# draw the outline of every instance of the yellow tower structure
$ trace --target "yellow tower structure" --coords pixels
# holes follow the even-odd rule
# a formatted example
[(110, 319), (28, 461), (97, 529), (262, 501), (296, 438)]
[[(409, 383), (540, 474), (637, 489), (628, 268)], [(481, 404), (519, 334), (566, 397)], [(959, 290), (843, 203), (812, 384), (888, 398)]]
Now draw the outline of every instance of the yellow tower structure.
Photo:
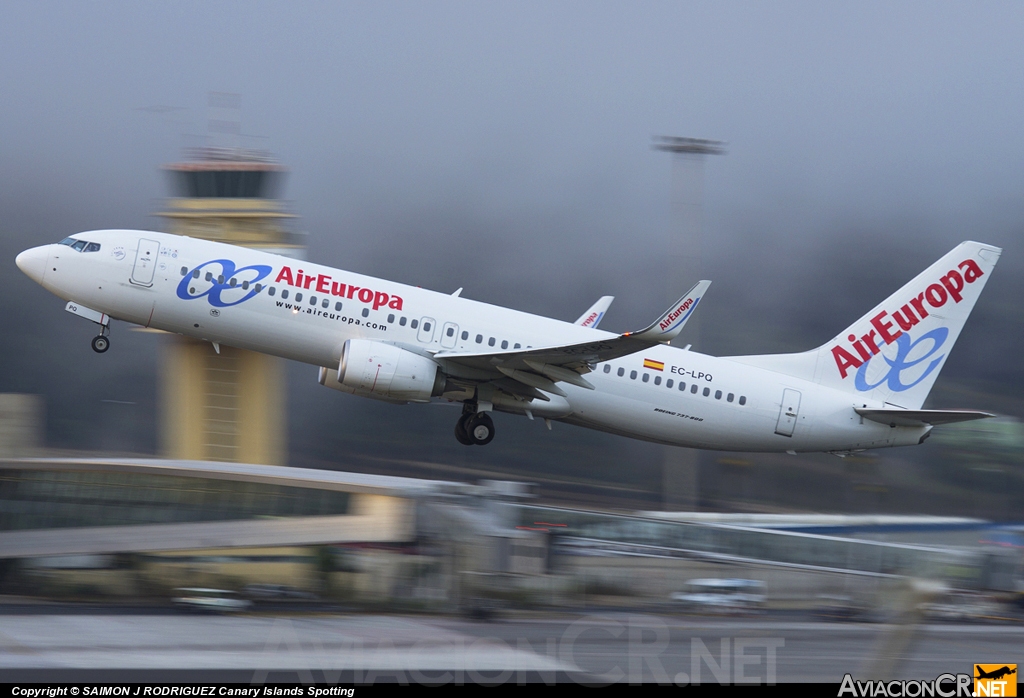
[[(225, 461), (285, 465), (287, 458), (287, 429), (284, 368), (282, 359), (226, 346), (215, 347), (209, 342), (171, 335), (163, 347), (161, 386), (161, 449), (166, 458)], [(286, 170), (262, 152), (232, 148), (200, 148), (187, 152), (185, 161), (165, 166), (171, 176), (176, 197), (168, 200), (166, 209), (158, 214), (168, 221), (170, 233), (259, 249), (298, 258), (305, 256), (297, 235), (284, 228), (286, 220), (292, 218), (276, 195)]]

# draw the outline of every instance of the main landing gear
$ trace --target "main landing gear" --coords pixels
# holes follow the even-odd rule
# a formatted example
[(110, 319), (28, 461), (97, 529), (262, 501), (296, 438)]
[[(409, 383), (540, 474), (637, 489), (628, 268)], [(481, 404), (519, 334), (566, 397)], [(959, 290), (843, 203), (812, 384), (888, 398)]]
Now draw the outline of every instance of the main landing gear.
[(108, 337), (106, 336), (108, 332), (108, 327), (104, 326), (101, 326), (101, 334), (93, 338), (91, 344), (93, 350), (98, 353), (104, 353), (109, 349), (110, 341)]
[(472, 405), (467, 405), (463, 414), (455, 425), (455, 435), (457, 440), (464, 445), (486, 445), (493, 439), (495, 431), (493, 420), (486, 412), (474, 412)]

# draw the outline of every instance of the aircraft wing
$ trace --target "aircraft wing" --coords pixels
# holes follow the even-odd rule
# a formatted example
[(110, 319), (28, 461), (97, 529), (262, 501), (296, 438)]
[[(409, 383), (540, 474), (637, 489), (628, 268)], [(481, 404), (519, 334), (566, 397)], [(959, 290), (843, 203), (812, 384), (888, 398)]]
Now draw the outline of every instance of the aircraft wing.
[(596, 329), (598, 325), (607, 311), (614, 299), (614, 296), (603, 296), (596, 302), (575, 321), (574, 324)]
[(566, 394), (555, 383), (562, 381), (590, 389), (594, 387), (580, 375), (591, 371), (590, 365), (632, 354), (656, 345), (669, 342), (678, 335), (711, 283), (705, 280), (699, 282), (653, 323), (642, 330), (575, 344), (486, 352), (443, 351), (435, 354), (434, 359), (451, 362), (470, 369), (483, 381), (499, 378), (509, 378), (522, 385), (560, 395)]
[(976, 410), (915, 410), (854, 408), (856, 412), (866, 419), (891, 426), (902, 426), (915, 427), (953, 423), (994, 417), (998, 415)]

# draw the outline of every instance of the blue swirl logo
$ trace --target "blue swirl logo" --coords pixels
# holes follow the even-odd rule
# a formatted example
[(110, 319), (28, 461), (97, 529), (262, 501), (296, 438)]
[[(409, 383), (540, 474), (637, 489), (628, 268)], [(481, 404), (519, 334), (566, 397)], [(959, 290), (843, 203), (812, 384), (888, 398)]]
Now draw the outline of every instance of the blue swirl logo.
[[(236, 269), (234, 261), (224, 259), (207, 261), (191, 270), (178, 285), (176, 295), (183, 300), (191, 300), (207, 297), (210, 304), (216, 307), (228, 307), (240, 304), (254, 297), (258, 292), (253, 286), (271, 273), (272, 267), (265, 265), (252, 265)], [(213, 270), (207, 270), (211, 265), (215, 266)]]
[[(868, 384), (866, 376), (870, 361), (861, 365), (856, 374), (855, 386), (858, 391), (870, 391), (886, 383), (889, 390), (902, 393), (918, 384), (934, 371), (946, 355), (940, 355), (932, 360), (917, 379), (908, 384), (902, 383), (902, 373), (930, 359), (942, 346), (948, 337), (949, 331), (947, 327), (940, 327), (922, 335), (918, 339), (913, 341), (908, 333), (901, 334), (896, 340), (896, 355), (891, 359), (883, 354), (881, 358), (888, 364), (889, 370), (877, 383)], [(927, 350), (910, 360), (908, 358), (920, 344), (927, 341), (931, 343)]]

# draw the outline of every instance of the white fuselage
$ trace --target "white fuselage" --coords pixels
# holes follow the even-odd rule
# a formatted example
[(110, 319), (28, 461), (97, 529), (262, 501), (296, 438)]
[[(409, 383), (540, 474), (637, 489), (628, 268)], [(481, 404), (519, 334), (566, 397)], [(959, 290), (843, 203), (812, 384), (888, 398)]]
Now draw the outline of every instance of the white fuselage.
[[(58, 296), (125, 321), (324, 367), (337, 368), (346, 340), (359, 338), (389, 343), (427, 356), (446, 351), (482, 352), (516, 347), (543, 347), (587, 342), (612, 333), (246, 248), (155, 232), (106, 230), (75, 236), (100, 245), (98, 252), (77, 251), (66, 245), (46, 245), (26, 252), (43, 271), (37, 281)], [(561, 382), (566, 398), (515, 404), (495, 401), (494, 409), (544, 417), (653, 442), (700, 448), (745, 451), (842, 451), (919, 443), (930, 427), (893, 427), (861, 419), (852, 407), (875, 406), (850, 394), (767, 370), (666, 345), (660, 345), (632, 355), (598, 364), (586, 377), (594, 391)], [(443, 371), (453, 376), (472, 379), (455, 362), (438, 359)]]

